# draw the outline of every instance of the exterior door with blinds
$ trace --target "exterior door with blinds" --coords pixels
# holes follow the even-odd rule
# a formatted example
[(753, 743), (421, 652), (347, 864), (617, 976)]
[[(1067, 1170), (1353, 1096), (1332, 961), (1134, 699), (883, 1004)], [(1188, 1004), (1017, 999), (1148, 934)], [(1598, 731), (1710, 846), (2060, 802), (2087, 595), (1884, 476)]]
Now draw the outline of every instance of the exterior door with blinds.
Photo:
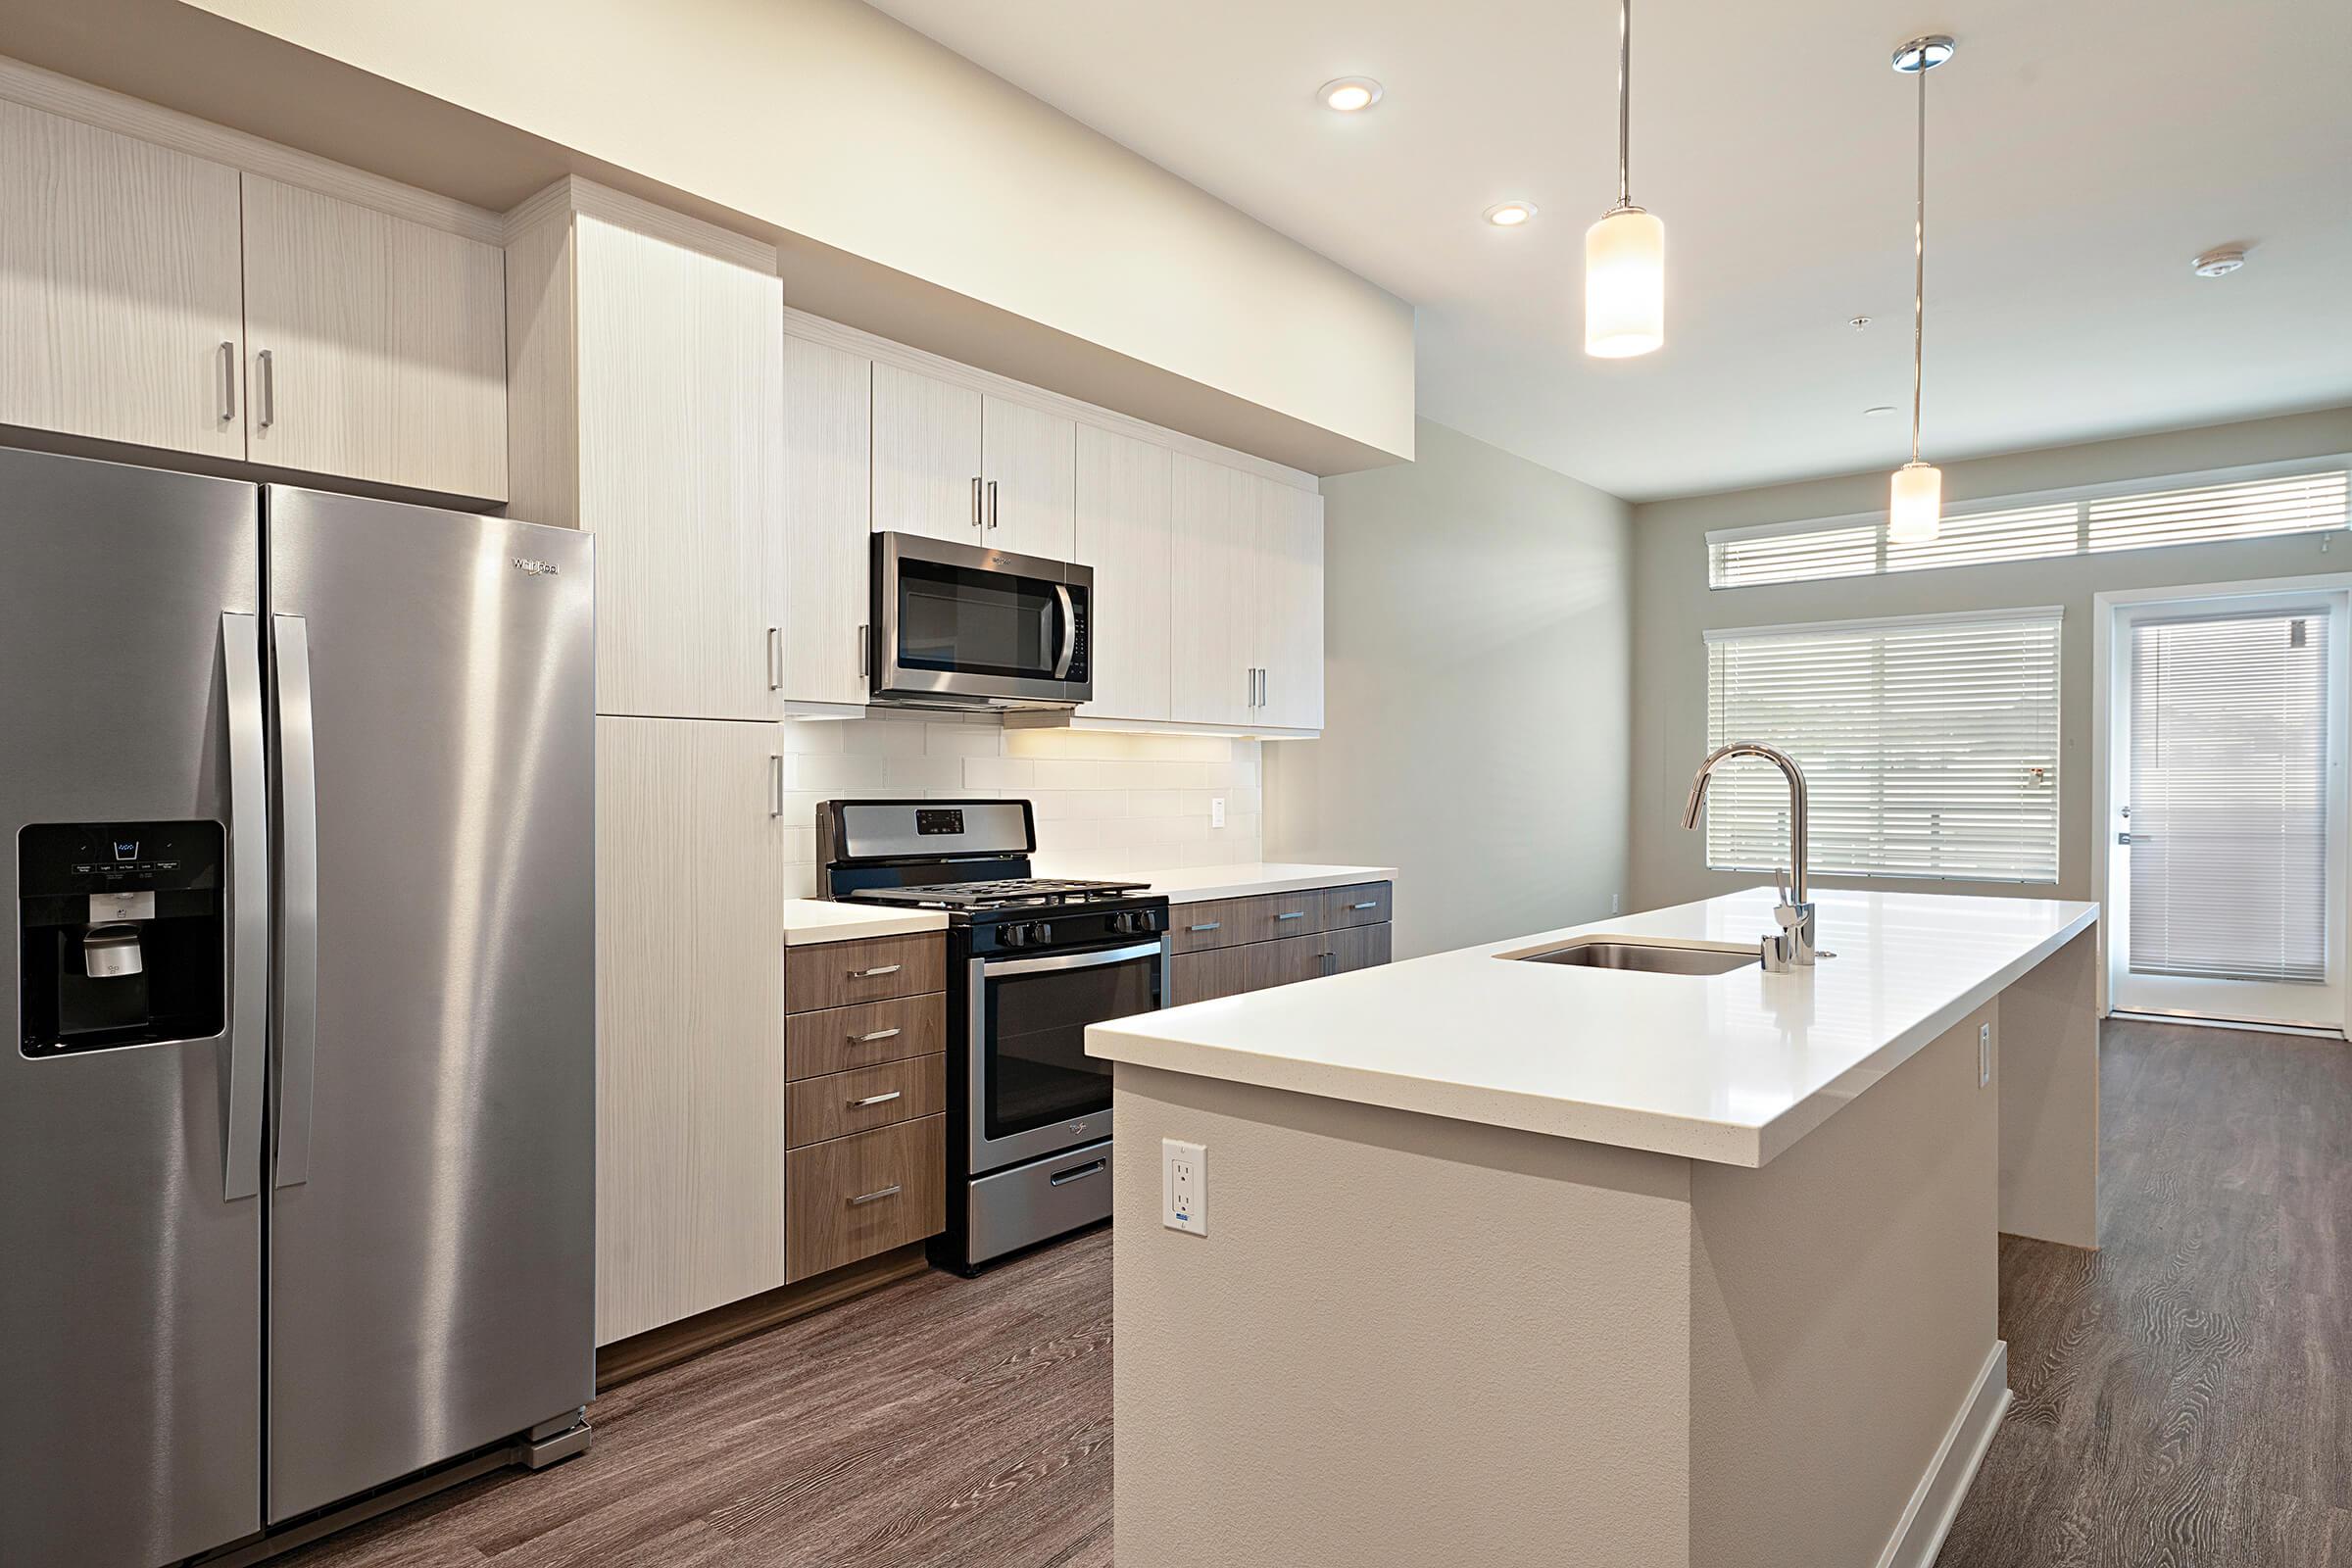
[(2110, 767), (2113, 848), (2109, 855), (2111, 1005), (2131, 1012), (2338, 1029), (2344, 1023), (2346, 596), (2336, 594), (2141, 604), (2121, 610), (2116, 627)]

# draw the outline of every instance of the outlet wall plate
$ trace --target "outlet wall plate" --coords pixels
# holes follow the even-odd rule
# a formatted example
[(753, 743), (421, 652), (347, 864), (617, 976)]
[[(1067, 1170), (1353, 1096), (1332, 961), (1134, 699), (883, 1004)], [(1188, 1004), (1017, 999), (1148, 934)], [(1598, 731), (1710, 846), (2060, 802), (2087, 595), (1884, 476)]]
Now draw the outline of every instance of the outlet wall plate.
[(1205, 1180), (1205, 1146), (1172, 1139), (1162, 1139), (1162, 1164), (1163, 1227), (1199, 1236), (1207, 1235)]

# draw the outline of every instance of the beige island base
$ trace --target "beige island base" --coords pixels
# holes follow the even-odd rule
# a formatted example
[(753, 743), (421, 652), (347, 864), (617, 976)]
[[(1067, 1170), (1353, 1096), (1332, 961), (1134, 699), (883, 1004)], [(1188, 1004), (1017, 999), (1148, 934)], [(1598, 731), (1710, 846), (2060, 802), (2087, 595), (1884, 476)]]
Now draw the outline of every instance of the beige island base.
[[(1503, 1565), (1612, 1568), (1872, 1568), (1930, 1564), (2009, 1397), (1996, 1317), (1995, 1238), (2004, 1229), (2087, 1248), (2096, 1244), (2095, 905), (1832, 893), (1820, 896), (1825, 960), (1811, 972), (1692, 975), (1599, 971), (1517, 959), (1592, 934), (1731, 950), (1769, 925), (1770, 893), (1747, 894), (1127, 1020), (1090, 1032), (1090, 1051), (1115, 1061), (1115, 1538), (1120, 1568)], [(1204, 1145), (1205, 1236), (1162, 1226), (1162, 1139)]]

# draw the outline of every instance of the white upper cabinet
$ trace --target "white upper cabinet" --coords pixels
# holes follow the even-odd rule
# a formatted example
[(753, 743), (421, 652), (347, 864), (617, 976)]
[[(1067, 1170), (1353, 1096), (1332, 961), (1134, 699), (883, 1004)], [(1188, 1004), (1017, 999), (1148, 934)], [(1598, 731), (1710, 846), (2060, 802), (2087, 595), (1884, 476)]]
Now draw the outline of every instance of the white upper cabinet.
[(245, 456), (244, 401), (238, 372), (242, 327), (238, 173), (229, 168), (17, 104), (0, 100), (0, 422), (223, 458)]
[(976, 391), (883, 362), (872, 368), (872, 530), (905, 532), (976, 544), (983, 542), (985, 502), (982, 455), (982, 395)]
[(278, 466), (494, 501), (507, 498), (507, 387), (503, 253), (496, 247), (247, 172), (243, 177), (243, 270), (250, 458)]
[(1146, 721), (1171, 718), (1170, 580), (1174, 464), (1180, 460), (1166, 447), (1089, 425), (1075, 428), (1075, 560), (1093, 568), (1092, 673), (1094, 700), (1077, 710), (1081, 716)]
[(781, 284), (774, 273), (583, 214), (573, 220), (576, 344), (577, 524), (597, 534), (597, 680), (599, 712), (710, 718), (765, 719), (780, 709), (780, 643), (787, 615), (782, 497), (783, 341)]
[(982, 400), (982, 472), (985, 484), (983, 543), (990, 548), (1060, 562), (1070, 560), (1074, 535), (1075, 423), (1071, 419), (992, 395)]
[(1257, 479), (1259, 517), (1257, 544), (1255, 662), (1259, 671), (1255, 725), (1291, 729), (1320, 729), (1323, 721), (1323, 501), (1320, 494), (1269, 479)]
[(790, 335), (784, 341), (783, 464), (786, 594), (782, 648), (782, 696), (789, 701), (862, 705), (868, 694), (866, 636), (870, 611), (871, 387), (876, 368), (867, 358)]
[(1172, 506), (1170, 590), (1171, 720), (1240, 727), (1256, 723), (1255, 699), (1258, 498), (1254, 476), (1182, 453), (1172, 454)]

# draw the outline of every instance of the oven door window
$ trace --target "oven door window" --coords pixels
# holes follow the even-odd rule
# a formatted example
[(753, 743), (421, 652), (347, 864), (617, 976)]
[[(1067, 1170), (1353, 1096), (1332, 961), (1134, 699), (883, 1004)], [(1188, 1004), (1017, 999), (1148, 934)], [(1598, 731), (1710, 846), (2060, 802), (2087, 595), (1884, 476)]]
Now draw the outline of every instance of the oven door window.
[(984, 1131), (989, 1140), (1000, 1139), (1108, 1108), (1110, 1098), (1110, 1063), (1085, 1054), (1083, 1034), (1088, 1025), (1155, 1010), (1159, 1004), (1159, 959), (1156, 955), (1096, 966), (989, 977), (986, 982), (984, 1059)]
[(1054, 680), (1063, 642), (1060, 602), (1053, 581), (913, 560), (902, 560), (898, 569), (898, 662), (905, 667), (931, 671)]

